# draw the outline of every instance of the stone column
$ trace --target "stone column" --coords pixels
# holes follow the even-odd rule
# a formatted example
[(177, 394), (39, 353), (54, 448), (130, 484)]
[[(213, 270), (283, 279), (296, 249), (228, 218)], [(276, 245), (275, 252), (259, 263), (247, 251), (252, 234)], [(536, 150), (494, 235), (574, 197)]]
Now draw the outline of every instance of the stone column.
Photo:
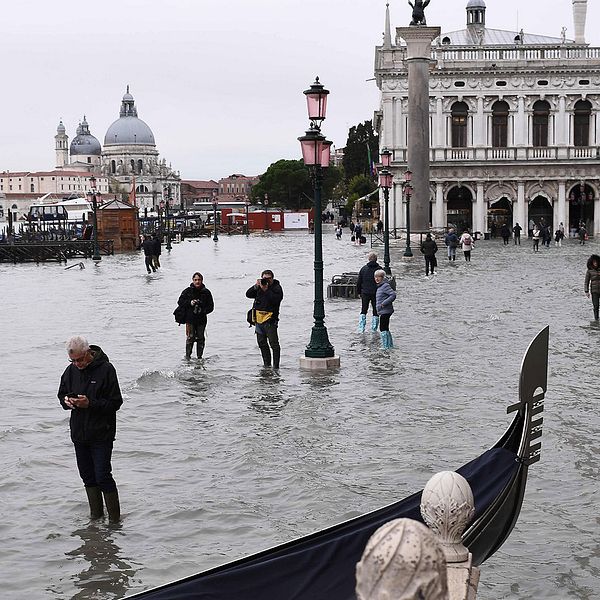
[(478, 231), (482, 233), (486, 232), (486, 226), (485, 221), (486, 213), (484, 199), (484, 183), (477, 183), (476, 192), (476, 223), (474, 223), (474, 231)]
[(411, 219), (411, 228), (413, 232), (423, 232), (428, 231), (430, 194), (429, 168), (430, 162), (430, 146), (429, 73), (431, 58), (431, 42), (442, 33), (440, 27), (411, 26), (397, 28), (397, 34), (407, 42), (408, 84), (408, 134), (407, 139), (408, 165), (413, 174), (412, 183), (414, 191), (410, 201)]
[(566, 204), (566, 181), (559, 181), (558, 186), (557, 213), (558, 221), (553, 228), (556, 230), (561, 222), (565, 225), (565, 229), (568, 227), (565, 224)]
[(515, 143), (517, 147), (517, 158), (521, 159), (525, 159), (526, 155), (526, 148), (528, 141), (528, 124), (527, 117), (525, 113), (525, 100), (524, 96), (518, 96), (518, 107), (516, 123), (515, 138)]
[(436, 198), (435, 207), (433, 215), (433, 221), (432, 225), (437, 228), (441, 228), (445, 227), (444, 210), (443, 188), (443, 184), (440, 182), (436, 182)]
[(519, 217), (519, 223), (523, 229), (524, 233), (528, 231), (528, 221), (529, 221), (526, 209), (525, 194), (525, 185), (523, 181), (519, 181), (517, 185), (517, 213)]
[(593, 231), (588, 233), (597, 237), (600, 232), (600, 198), (596, 197), (594, 200), (594, 216)]

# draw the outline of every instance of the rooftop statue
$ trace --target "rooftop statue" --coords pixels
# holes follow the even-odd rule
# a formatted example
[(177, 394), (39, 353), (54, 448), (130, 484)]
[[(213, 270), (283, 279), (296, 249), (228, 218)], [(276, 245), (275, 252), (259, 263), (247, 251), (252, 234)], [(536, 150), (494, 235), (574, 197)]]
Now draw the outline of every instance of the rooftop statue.
[(414, 4), (409, 0), (407, 1), (412, 8), (412, 21), (410, 22), (410, 26), (414, 26), (421, 25), (426, 26), (426, 21), (425, 17), (424, 10), (430, 2), (430, 0), (415, 0)]

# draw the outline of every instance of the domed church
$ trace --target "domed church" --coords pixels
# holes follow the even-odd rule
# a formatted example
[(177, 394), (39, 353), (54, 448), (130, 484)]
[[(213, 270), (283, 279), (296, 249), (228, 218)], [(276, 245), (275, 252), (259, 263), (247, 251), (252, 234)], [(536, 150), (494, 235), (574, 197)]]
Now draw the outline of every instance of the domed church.
[(69, 147), (68, 138), (65, 127), (61, 119), (57, 128), (57, 135), (55, 136), (56, 166), (59, 169), (66, 169), (74, 171), (80, 171), (93, 173), (98, 171), (101, 164), (101, 146), (99, 140), (90, 133), (89, 125), (84, 115), (83, 121), (79, 123), (75, 137)]
[(134, 181), (136, 189), (136, 201), (140, 208), (156, 209), (162, 200), (166, 200), (170, 197), (172, 206), (180, 206), (180, 178), (178, 173), (168, 166), (165, 159), (160, 160), (153, 133), (149, 126), (139, 117), (133, 96), (129, 93), (129, 85), (122, 100), (118, 119), (110, 125), (105, 135), (101, 169), (103, 175), (115, 183), (114, 187), (129, 192)]

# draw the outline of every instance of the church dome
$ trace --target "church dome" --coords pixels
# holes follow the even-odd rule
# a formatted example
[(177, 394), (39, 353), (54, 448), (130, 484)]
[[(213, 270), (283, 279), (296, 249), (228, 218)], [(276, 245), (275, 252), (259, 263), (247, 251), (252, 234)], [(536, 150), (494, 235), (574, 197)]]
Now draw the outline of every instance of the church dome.
[(101, 156), (101, 146), (99, 140), (90, 133), (88, 124), (84, 115), (84, 118), (77, 129), (76, 136), (72, 141), (70, 145), (70, 156), (94, 155)]
[(120, 112), (120, 117), (110, 125), (106, 133), (104, 143), (105, 146), (124, 145), (155, 145), (155, 141), (154, 136), (149, 126), (142, 120), (138, 118), (133, 96), (129, 92), (129, 86), (123, 97)]

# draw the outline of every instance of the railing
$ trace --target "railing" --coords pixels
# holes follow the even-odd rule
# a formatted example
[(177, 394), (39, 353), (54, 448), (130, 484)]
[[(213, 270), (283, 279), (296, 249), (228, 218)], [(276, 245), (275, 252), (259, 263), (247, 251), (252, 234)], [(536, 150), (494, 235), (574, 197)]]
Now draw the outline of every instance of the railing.
[[(66, 241), (31, 243), (18, 242), (0, 244), (0, 262), (20, 263), (25, 262), (66, 262), (70, 259), (77, 258), (91, 258), (93, 254), (93, 241)], [(99, 241), (99, 250), (101, 255), (110, 255), (114, 254), (113, 240)]]

